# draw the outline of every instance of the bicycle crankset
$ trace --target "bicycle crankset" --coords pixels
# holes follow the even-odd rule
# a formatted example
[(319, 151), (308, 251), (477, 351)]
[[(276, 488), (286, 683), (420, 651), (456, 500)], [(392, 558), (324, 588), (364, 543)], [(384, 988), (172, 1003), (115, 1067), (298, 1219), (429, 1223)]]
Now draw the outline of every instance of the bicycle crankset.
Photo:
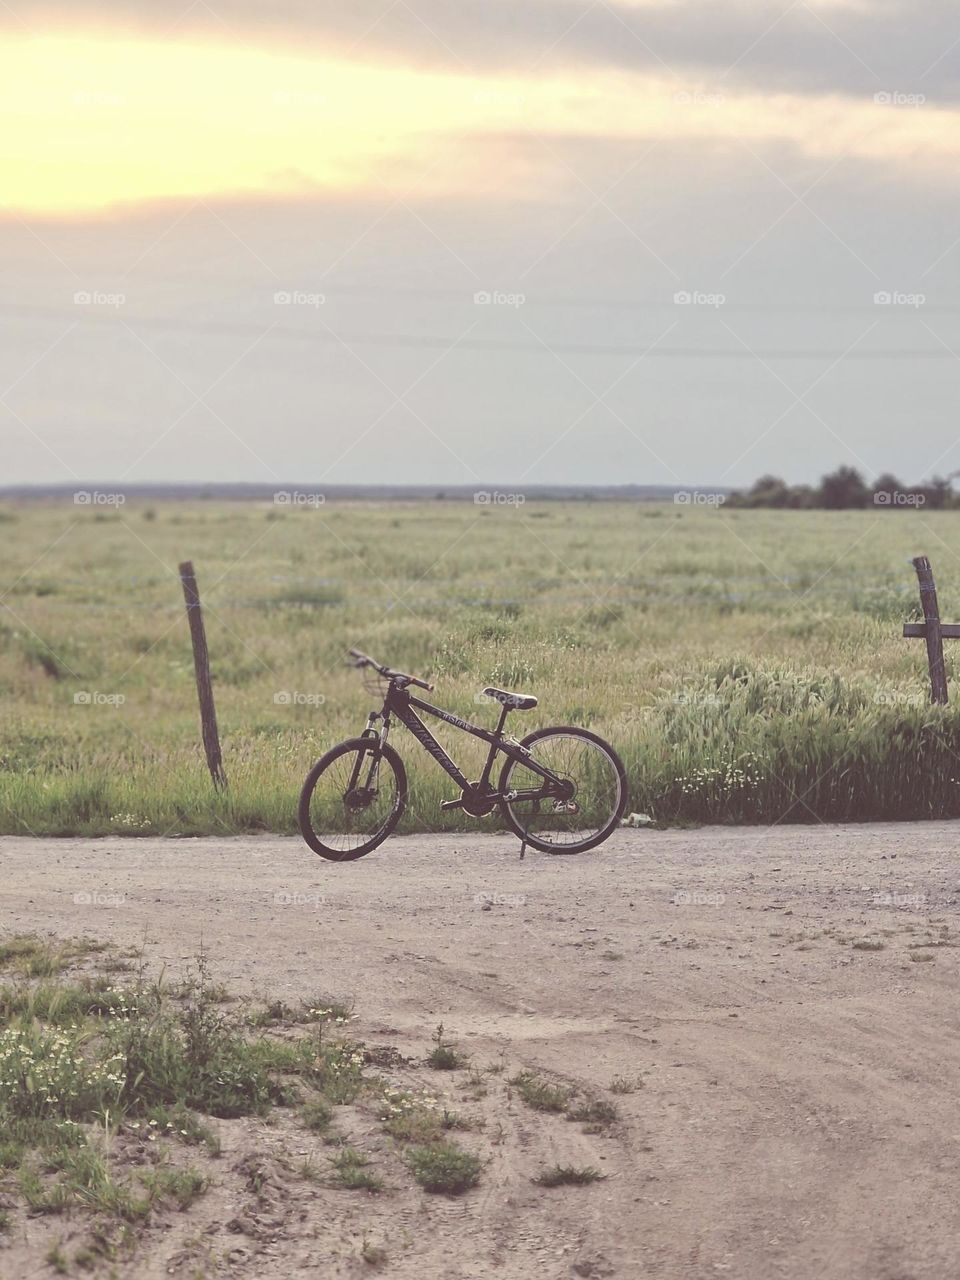
[(489, 815), (497, 805), (499, 798), (498, 793), (487, 790), (481, 792), (479, 781), (468, 785), (457, 800), (441, 802), (441, 809), (462, 808), (465, 812), (474, 817), (481, 817)]

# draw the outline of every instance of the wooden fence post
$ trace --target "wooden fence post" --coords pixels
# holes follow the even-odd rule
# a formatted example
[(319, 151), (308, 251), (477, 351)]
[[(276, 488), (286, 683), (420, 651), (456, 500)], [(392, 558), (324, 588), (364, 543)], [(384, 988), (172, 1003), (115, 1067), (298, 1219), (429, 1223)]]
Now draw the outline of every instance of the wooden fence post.
[(925, 623), (925, 635), (930, 675), (932, 702), (946, 705), (948, 698), (940, 617), (936, 589), (932, 569), (927, 556), (918, 556), (912, 561), (917, 574)]
[(227, 786), (227, 780), (223, 768), (209, 663), (209, 657), (197, 583), (192, 561), (180, 563), (179, 568), (192, 640), (196, 680), (201, 716), (202, 739), (211, 776), (216, 787), (221, 790)]

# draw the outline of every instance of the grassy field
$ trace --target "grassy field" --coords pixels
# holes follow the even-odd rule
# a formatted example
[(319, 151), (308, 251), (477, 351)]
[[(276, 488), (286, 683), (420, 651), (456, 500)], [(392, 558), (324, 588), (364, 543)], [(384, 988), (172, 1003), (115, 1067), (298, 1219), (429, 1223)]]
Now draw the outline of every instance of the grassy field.
[[(901, 639), (901, 623), (917, 615), (917, 589), (908, 557), (925, 551), (935, 564), (944, 618), (960, 618), (960, 512), (785, 512), (599, 503), (482, 506), (436, 501), (394, 505), (332, 504), (317, 509), (203, 502), (98, 510), (66, 503), (9, 503), (0, 510), (0, 832), (27, 834), (160, 834), (295, 829), (295, 800), (306, 769), (330, 744), (359, 731), (372, 701), (343, 659), (348, 645), (435, 680), (439, 703), (484, 724), (495, 716), (475, 695), (488, 682), (538, 693), (540, 708), (511, 717), (518, 736), (543, 724), (585, 724), (609, 738), (626, 759), (632, 808), (666, 821), (799, 821), (960, 815), (960, 715), (928, 706), (923, 643)], [(229, 791), (213, 795), (200, 748), (192, 660), (176, 564), (194, 560), (204, 600)], [(402, 829), (460, 829), (471, 820), (437, 808), (452, 784), (401, 729), (394, 739), (411, 772), (411, 802)], [(444, 727), (439, 735), (472, 777), (479, 773), (479, 744)]]

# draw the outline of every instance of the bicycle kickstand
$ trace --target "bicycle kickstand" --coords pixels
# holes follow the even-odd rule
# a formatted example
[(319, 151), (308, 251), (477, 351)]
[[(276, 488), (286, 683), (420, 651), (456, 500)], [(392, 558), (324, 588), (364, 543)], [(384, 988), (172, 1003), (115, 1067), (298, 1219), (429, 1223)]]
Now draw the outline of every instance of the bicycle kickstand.
[(521, 843), (520, 855), (520, 860), (524, 860), (526, 844), (526, 840), (522, 840)]

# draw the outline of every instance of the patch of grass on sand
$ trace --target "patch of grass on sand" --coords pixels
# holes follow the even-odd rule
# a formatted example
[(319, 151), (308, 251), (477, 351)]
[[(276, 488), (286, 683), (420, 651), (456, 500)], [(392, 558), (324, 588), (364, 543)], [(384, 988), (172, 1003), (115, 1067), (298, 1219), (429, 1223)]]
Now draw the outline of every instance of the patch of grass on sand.
[(606, 1176), (591, 1166), (579, 1167), (557, 1165), (544, 1170), (533, 1179), (536, 1184), (548, 1188), (571, 1185), (586, 1185), (602, 1179)]
[(482, 1161), (476, 1156), (464, 1150), (454, 1143), (447, 1141), (427, 1146), (415, 1146), (406, 1153), (415, 1180), (428, 1192), (453, 1196), (461, 1194), (478, 1184), (482, 1169)]

